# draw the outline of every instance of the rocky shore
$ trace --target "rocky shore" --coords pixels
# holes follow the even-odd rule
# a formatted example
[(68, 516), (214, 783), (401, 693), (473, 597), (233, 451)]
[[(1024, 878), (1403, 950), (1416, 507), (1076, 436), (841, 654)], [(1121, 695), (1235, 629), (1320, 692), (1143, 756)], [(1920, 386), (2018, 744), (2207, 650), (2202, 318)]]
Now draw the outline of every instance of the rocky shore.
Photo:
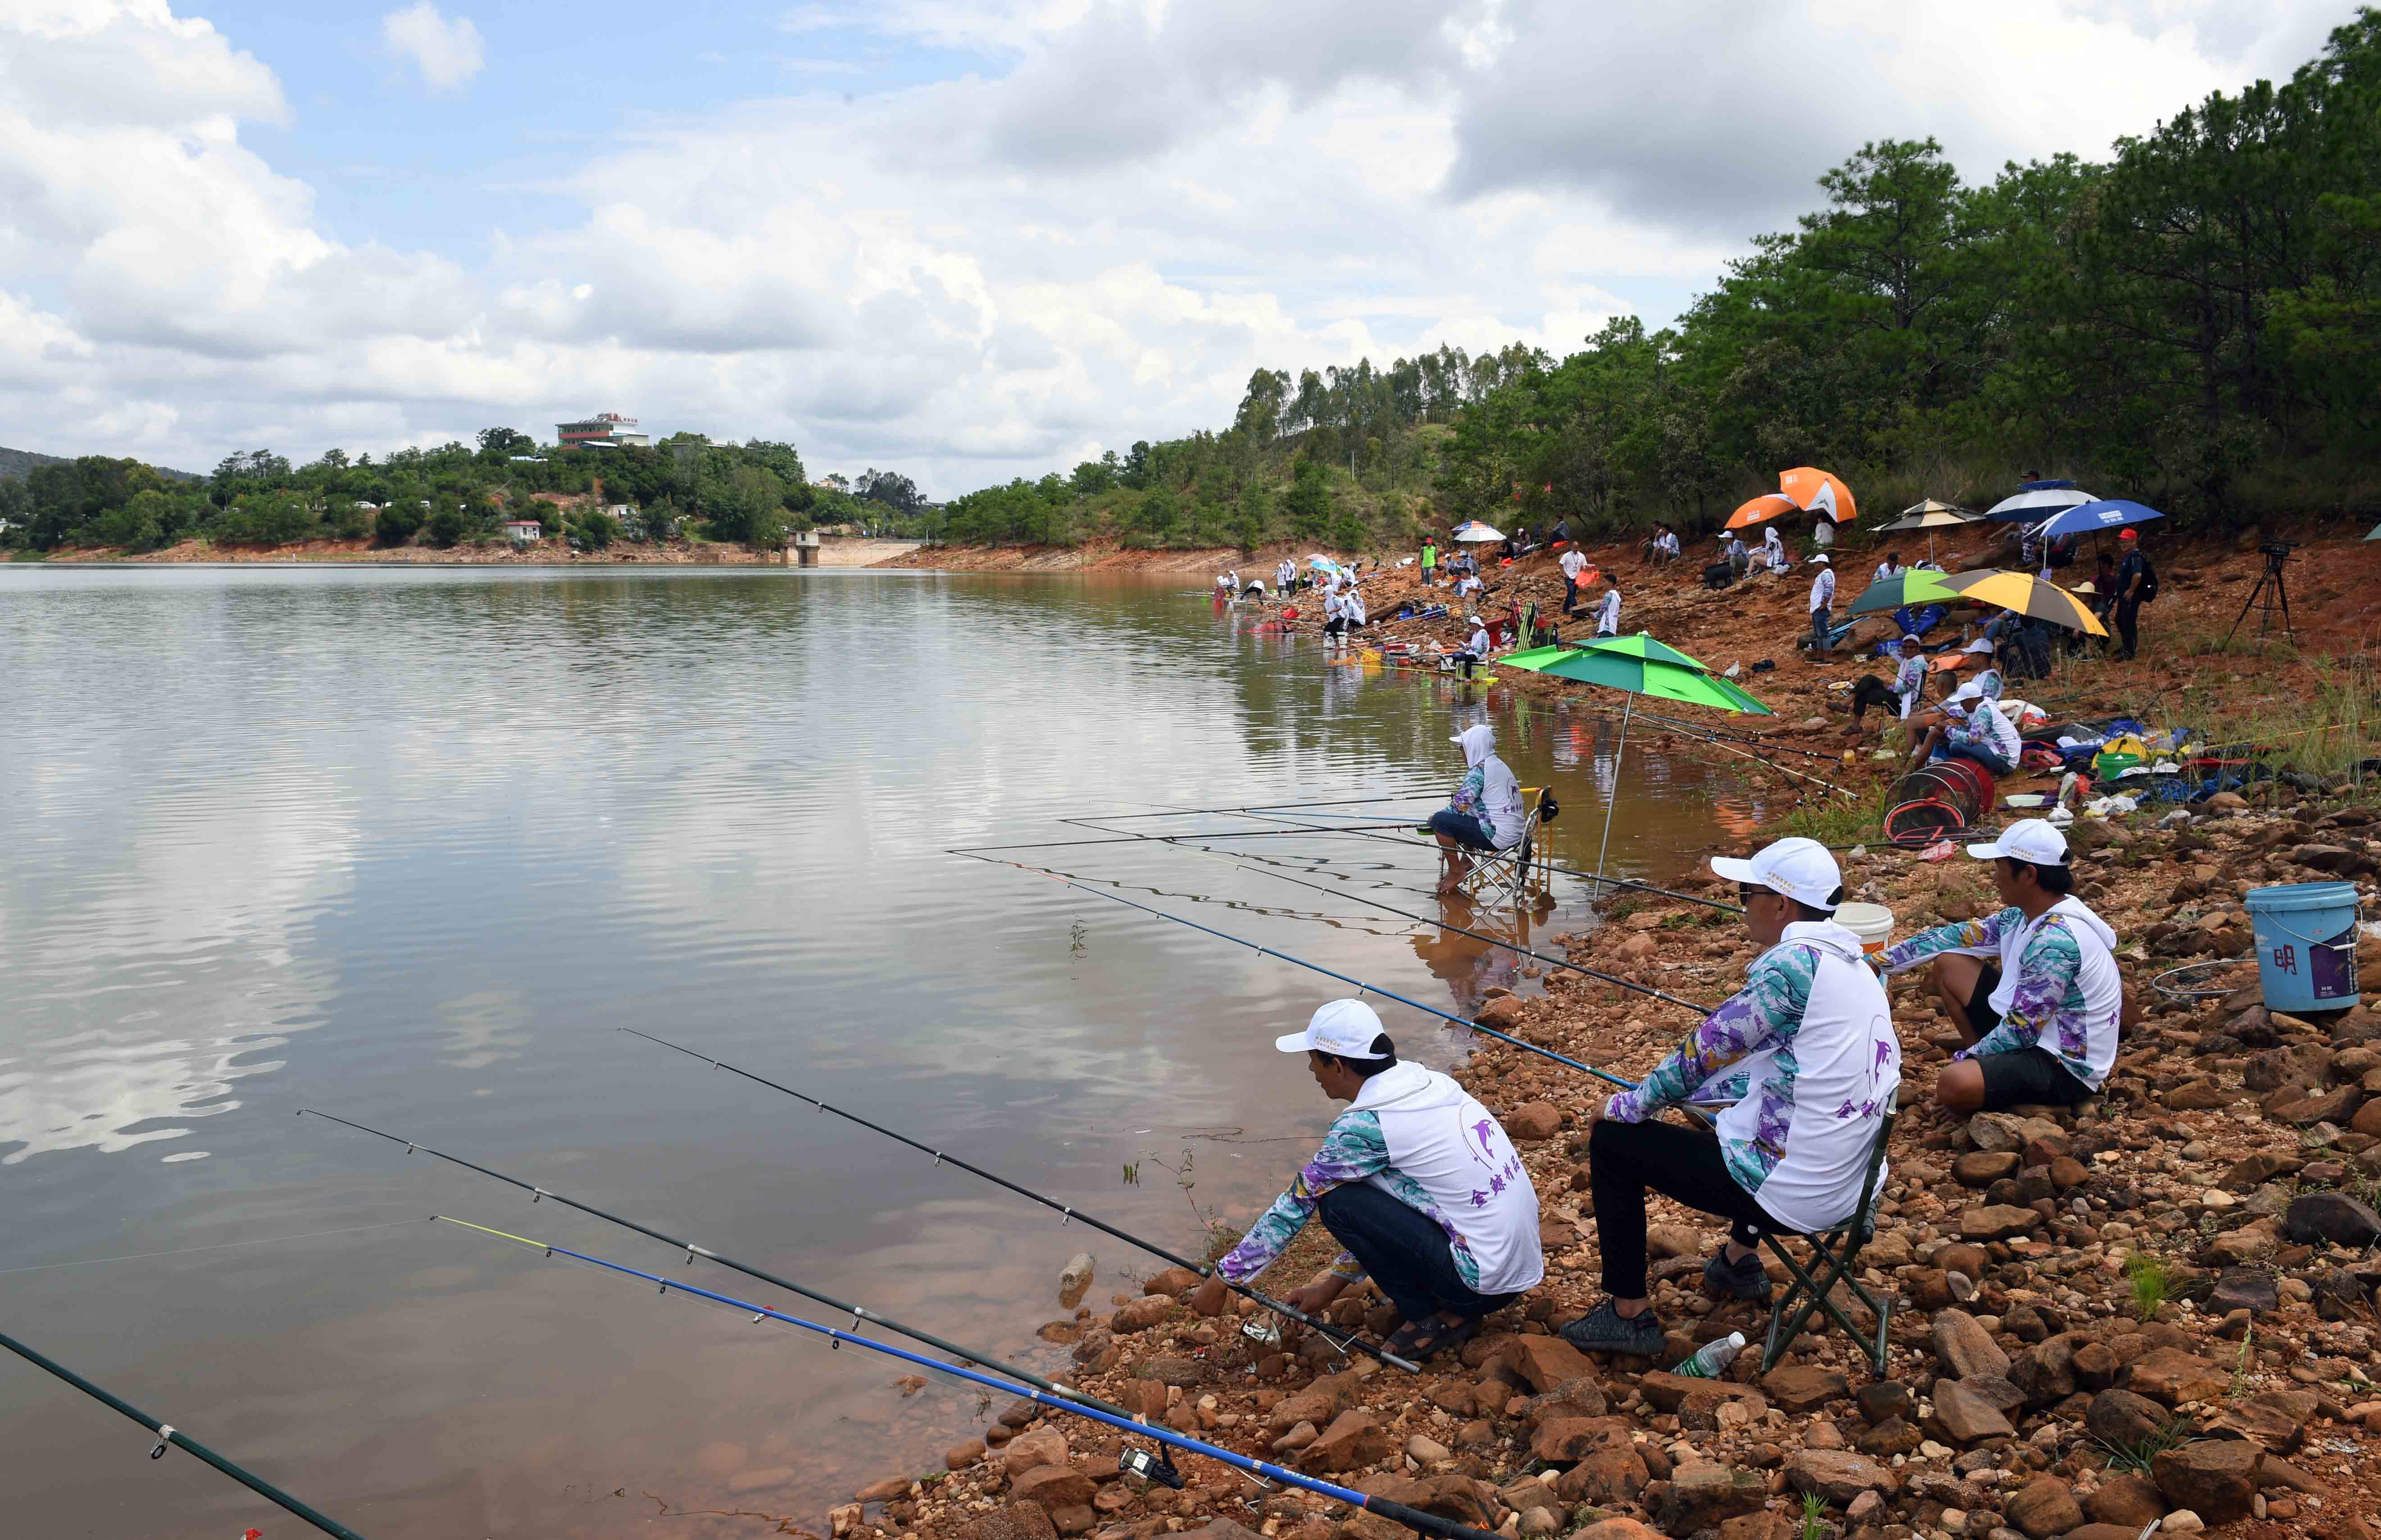
[[(1488, 1041), (1458, 1074), (1519, 1141), (1543, 1202), (1546, 1282), (1418, 1377), (1337, 1358), (1323, 1341), (1263, 1345), (1179, 1268), (1041, 1328), (1079, 1386), (1196, 1436), (1506, 1535), (1743, 1540), (2133, 1540), (2155, 1522), (2165, 1532), (2372, 1540), (2381, 1504), (2380, 1319), (2381, 996), (2318, 1021), (2267, 1011), (2251, 986), (2202, 1001), (2167, 997), (2150, 979), (2184, 959), (2238, 955), (2249, 943), (2241, 893), (2260, 884), (2350, 876), (2372, 898), (2381, 830), (2370, 807), (2326, 795), (2262, 809), (2228, 795), (2204, 812), (2076, 829), (2081, 891), (2120, 932), (2129, 997), (2140, 1007), (2105, 1094), (2074, 1111), (2033, 1107), (1956, 1119), (1928, 1106), (1929, 1087), (1957, 1041), (1912, 973), (1896, 981), (1896, 1014), (1909, 1057), (1890, 1179), (1859, 1275), (1890, 1307), (1886, 1376), (1836, 1329), (1809, 1327), (1769, 1374), (1758, 1371), (1768, 1307), (1703, 1298), (1699, 1267), (1723, 1233), (1714, 1221), (1656, 1200), (1654, 1301), (1671, 1336), (1661, 1362), (1582, 1356), (1551, 1332), (1596, 1299), (1598, 1254), (1576, 1111), (1595, 1087), (1569, 1069)], [(1025, 1403), (983, 1409), (987, 1423), (932, 1473), (891, 1473), (826, 1517), (842, 1540), (1147, 1540), (1190, 1531), (1226, 1540), (1393, 1540), (1398, 1525), (1298, 1491), (1268, 1492), (1214, 1461), (1181, 1457), (1182, 1493), (1118, 1472), (1122, 1437)], [(1627, 898), (1563, 943), (1572, 960), (1712, 1001), (1730, 991), (1754, 950), (1733, 916), (1681, 901)], [(1534, 996), (1495, 994), (1482, 1019), (1526, 1040), (1632, 1074), (1648, 1069), (1691, 1022), (1685, 1012), (1556, 968)], [(1974, 913), (1990, 897), (1972, 867), (1885, 849), (1849, 855), (1851, 896), (1892, 906), (1909, 928)], [(1663, 1367), (1732, 1329), (1752, 1343), (1720, 1380), (1681, 1379)], [(1380, 1333), (1393, 1314), (1365, 1285), (1333, 1307), (1339, 1319)], [(1299, 1277), (1325, 1253), (1313, 1226), (1277, 1273)], [(2359, 947), (2367, 983), (2381, 977), (2381, 943)]]

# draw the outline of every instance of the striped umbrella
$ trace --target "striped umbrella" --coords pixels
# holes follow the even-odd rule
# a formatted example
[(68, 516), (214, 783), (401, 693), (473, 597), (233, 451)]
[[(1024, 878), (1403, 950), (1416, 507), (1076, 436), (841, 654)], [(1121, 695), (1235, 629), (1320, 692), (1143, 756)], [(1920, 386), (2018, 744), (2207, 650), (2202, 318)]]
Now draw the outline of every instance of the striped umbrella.
[(1791, 498), (1780, 494), (1767, 494), (1754, 498), (1739, 507), (1727, 521), (1726, 528), (1730, 530), (1747, 527), (1798, 510), (1799, 506)]
[(2067, 591), (2030, 573), (1986, 570), (1959, 573), (1944, 579), (1944, 585), (1972, 601), (2018, 612), (2029, 617), (2104, 637), (2107, 629), (2085, 604)]
[(1781, 491), (1800, 508), (1820, 514), (1839, 526), (1850, 524), (1856, 517), (1856, 507), (1850, 489), (1834, 473), (1811, 467), (1799, 467), (1780, 473)]

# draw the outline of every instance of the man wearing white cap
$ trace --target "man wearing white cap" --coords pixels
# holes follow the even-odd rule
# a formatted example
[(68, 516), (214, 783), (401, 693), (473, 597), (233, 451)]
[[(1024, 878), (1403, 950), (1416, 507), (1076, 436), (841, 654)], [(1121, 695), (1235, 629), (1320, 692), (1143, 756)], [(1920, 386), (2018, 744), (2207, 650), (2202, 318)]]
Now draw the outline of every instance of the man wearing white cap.
[(1966, 846), (1970, 857), (1993, 862), (1992, 879), (2005, 908), (1986, 918), (1938, 926), (1913, 936), (1884, 954), (1888, 974), (1933, 959), (1929, 983), (1966, 1044), (1936, 1082), (1935, 1102), (1958, 1113), (1996, 1109), (2022, 1103), (2073, 1105), (2099, 1090), (2116, 1057), (2122, 1006), (2121, 980), (2112, 954), (2117, 934), (2072, 893), (2066, 837), (2046, 820), (2012, 823), (1996, 842)]
[(1280, 1052), (1304, 1054), (1317, 1084), (1331, 1100), (1352, 1104), (1332, 1122), (1317, 1154), (1215, 1268), (1224, 1278), (1242, 1284), (1272, 1264), (1316, 1213), (1345, 1250), (1336, 1262), (1284, 1299), (1307, 1313), (1320, 1312), (1352, 1283), (1369, 1277), (1405, 1319), (1387, 1350), (1415, 1362), (1471, 1338), (1480, 1318), (1509, 1302), (1543, 1279), (1537, 1195), (1518, 1154), (1495, 1117), (1449, 1077), (1398, 1059), (1373, 1008), (1356, 999), (1338, 999), (1317, 1008), (1305, 1030), (1276, 1040)]
[(1603, 574), (1606, 589), (1598, 608), (1594, 635), (1598, 637), (1618, 636), (1622, 604), (1618, 573), (1607, 572)]
[[(1714, 859), (1713, 870), (1739, 884), (1748, 931), (1766, 948), (1751, 965), (1747, 984), (1638, 1085), (1586, 1108), (1592, 1195), (1602, 1249), (1606, 1302), (1560, 1331), (1580, 1349), (1646, 1356), (1661, 1352), (1665, 1333), (1647, 1299), (1645, 1201), (1649, 1189), (1733, 1221), (1730, 1241), (1703, 1270), (1708, 1288), (1744, 1299), (1765, 1299), (1771, 1289), (1755, 1251), (1762, 1233), (1813, 1233), (1841, 1223), (1856, 1206), (1884, 1106), (1900, 1079), (1900, 1054), (1883, 986), (1862, 959), (1860, 938), (1832, 919), (1843, 894), (1838, 863), (1825, 847), (1805, 837), (1778, 840), (1748, 860)], [(1728, 1104), (1717, 1116), (1717, 1137), (1656, 1120), (1663, 1108), (1692, 1103)]]
[(1829, 616), (1836, 585), (1836, 579), (1828, 555), (1823, 551), (1809, 559), (1821, 568), (1813, 581), (1809, 598), (1812, 627), (1809, 650), (1813, 657), (1825, 655), (1831, 647)]

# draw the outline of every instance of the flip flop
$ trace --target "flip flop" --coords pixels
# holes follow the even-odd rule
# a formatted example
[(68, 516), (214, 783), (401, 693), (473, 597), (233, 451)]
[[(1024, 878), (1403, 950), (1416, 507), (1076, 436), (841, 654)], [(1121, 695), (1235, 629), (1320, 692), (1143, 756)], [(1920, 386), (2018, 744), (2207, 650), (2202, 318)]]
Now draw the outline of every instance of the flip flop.
[(1479, 1322), (1468, 1319), (1448, 1326), (1432, 1317), (1422, 1321), (1404, 1323), (1384, 1344), (1384, 1351), (1419, 1364), (1442, 1351), (1460, 1347), (1477, 1335)]

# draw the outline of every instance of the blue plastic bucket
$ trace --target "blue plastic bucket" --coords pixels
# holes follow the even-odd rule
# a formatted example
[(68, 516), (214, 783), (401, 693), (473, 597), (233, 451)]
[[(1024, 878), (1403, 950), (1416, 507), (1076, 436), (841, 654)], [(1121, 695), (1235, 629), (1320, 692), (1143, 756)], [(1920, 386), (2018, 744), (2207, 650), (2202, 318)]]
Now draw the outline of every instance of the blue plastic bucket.
[(2357, 956), (2359, 898), (2355, 886), (2344, 881), (2265, 886), (2245, 893), (2244, 903), (2252, 916), (2264, 1003), (2270, 1008), (2292, 1012), (2344, 1008), (2359, 1003)]

